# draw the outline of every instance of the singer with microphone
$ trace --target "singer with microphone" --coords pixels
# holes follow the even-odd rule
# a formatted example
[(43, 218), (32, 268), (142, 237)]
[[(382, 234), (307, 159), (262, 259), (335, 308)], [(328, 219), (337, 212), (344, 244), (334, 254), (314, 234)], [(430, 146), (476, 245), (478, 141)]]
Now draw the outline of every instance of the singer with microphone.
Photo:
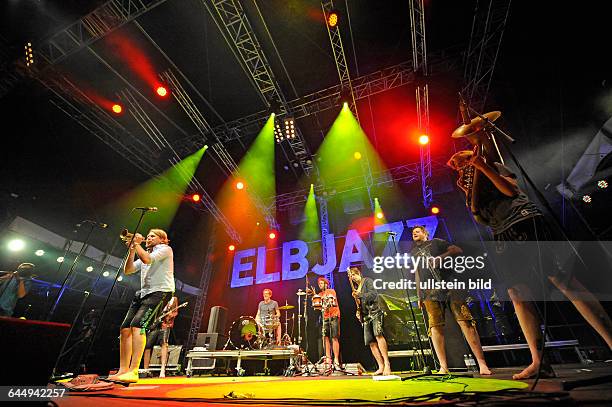
[(0, 316), (6, 316), (11, 317), (13, 313), (18, 300), (24, 297), (30, 290), (32, 283), (34, 264), (30, 263), (21, 263), (14, 272), (0, 272), (0, 300)]
[[(120, 328), (120, 369), (115, 375), (109, 376), (109, 380), (119, 381), (126, 383), (134, 383), (138, 381), (138, 370), (146, 344), (146, 330), (172, 297), (175, 290), (173, 254), (172, 248), (168, 245), (169, 241), (166, 232), (161, 229), (151, 229), (145, 238), (139, 233), (134, 234), (132, 240), (125, 243), (129, 246), (129, 253), (124, 268), (126, 276), (141, 271), (141, 289), (137, 291), (128, 311)], [(144, 240), (146, 249), (141, 246)], [(134, 256), (138, 255), (137, 261)]]

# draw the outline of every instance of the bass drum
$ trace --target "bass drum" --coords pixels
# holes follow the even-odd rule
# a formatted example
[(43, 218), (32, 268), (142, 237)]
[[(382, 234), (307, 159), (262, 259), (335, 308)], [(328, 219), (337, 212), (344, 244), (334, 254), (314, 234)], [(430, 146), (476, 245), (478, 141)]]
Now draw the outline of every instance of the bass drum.
[(234, 321), (231, 326), (228, 335), (229, 340), (228, 344), (234, 349), (246, 349), (250, 350), (255, 349), (259, 349), (264, 336), (263, 334), (263, 330), (254, 318), (250, 316), (242, 316)]

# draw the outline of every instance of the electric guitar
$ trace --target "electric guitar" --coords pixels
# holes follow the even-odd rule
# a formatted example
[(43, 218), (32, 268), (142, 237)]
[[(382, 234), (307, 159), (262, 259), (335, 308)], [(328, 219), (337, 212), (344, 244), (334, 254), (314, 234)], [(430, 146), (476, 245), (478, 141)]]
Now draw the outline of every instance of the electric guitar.
[(188, 305), (188, 302), (185, 302), (174, 308), (164, 313), (160, 316), (150, 325), (149, 330), (149, 331), (153, 331), (155, 329), (160, 325), (165, 317), (171, 314), (179, 309)]

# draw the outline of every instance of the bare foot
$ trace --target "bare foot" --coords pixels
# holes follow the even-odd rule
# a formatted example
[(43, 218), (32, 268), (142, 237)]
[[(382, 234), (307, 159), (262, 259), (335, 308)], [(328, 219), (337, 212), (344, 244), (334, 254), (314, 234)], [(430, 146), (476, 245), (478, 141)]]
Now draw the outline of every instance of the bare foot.
[(387, 376), (391, 375), (391, 370), (390, 365), (386, 364), (382, 373), (383, 376)]
[(383, 367), (379, 367), (379, 369), (374, 372), (373, 375), (379, 375), (383, 374)]
[(110, 375), (106, 378), (110, 379), (114, 379), (118, 376), (123, 375), (123, 374), (128, 372), (128, 370), (123, 370), (125, 371), (119, 370), (118, 372), (112, 375)]
[(529, 379), (533, 377), (537, 374), (539, 368), (539, 364), (537, 364), (534, 362), (528, 366), (521, 372), (512, 376), (513, 380), (522, 380)]
[(480, 365), (480, 369), (479, 371), (480, 375), (491, 375), (494, 373), (487, 367), (489, 366), (484, 365)]
[(440, 367), (440, 368), (437, 373), (438, 374), (448, 374), (450, 373), (447, 367)]
[(164, 373), (160, 373), (159, 378), (165, 378), (166, 377)]

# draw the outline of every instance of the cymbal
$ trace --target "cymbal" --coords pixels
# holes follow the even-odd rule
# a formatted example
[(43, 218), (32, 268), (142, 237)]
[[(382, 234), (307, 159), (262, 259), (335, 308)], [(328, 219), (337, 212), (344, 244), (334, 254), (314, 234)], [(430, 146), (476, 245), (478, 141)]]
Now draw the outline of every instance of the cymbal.
[[(471, 136), (480, 131), (485, 127), (486, 122), (480, 117), (474, 117), (468, 125), (464, 124), (454, 130), (452, 134), (452, 138), (459, 138)], [(488, 112), (482, 115), (490, 121), (492, 122), (498, 119), (501, 115), (501, 111), (491, 111), (493, 112)]]
[(285, 306), (281, 306), (277, 309), (282, 310), (287, 310), (295, 308), (295, 306), (291, 305), (283, 305)]
[(306, 291), (304, 291), (300, 289), (296, 292), (296, 295), (301, 296), (307, 295)]

